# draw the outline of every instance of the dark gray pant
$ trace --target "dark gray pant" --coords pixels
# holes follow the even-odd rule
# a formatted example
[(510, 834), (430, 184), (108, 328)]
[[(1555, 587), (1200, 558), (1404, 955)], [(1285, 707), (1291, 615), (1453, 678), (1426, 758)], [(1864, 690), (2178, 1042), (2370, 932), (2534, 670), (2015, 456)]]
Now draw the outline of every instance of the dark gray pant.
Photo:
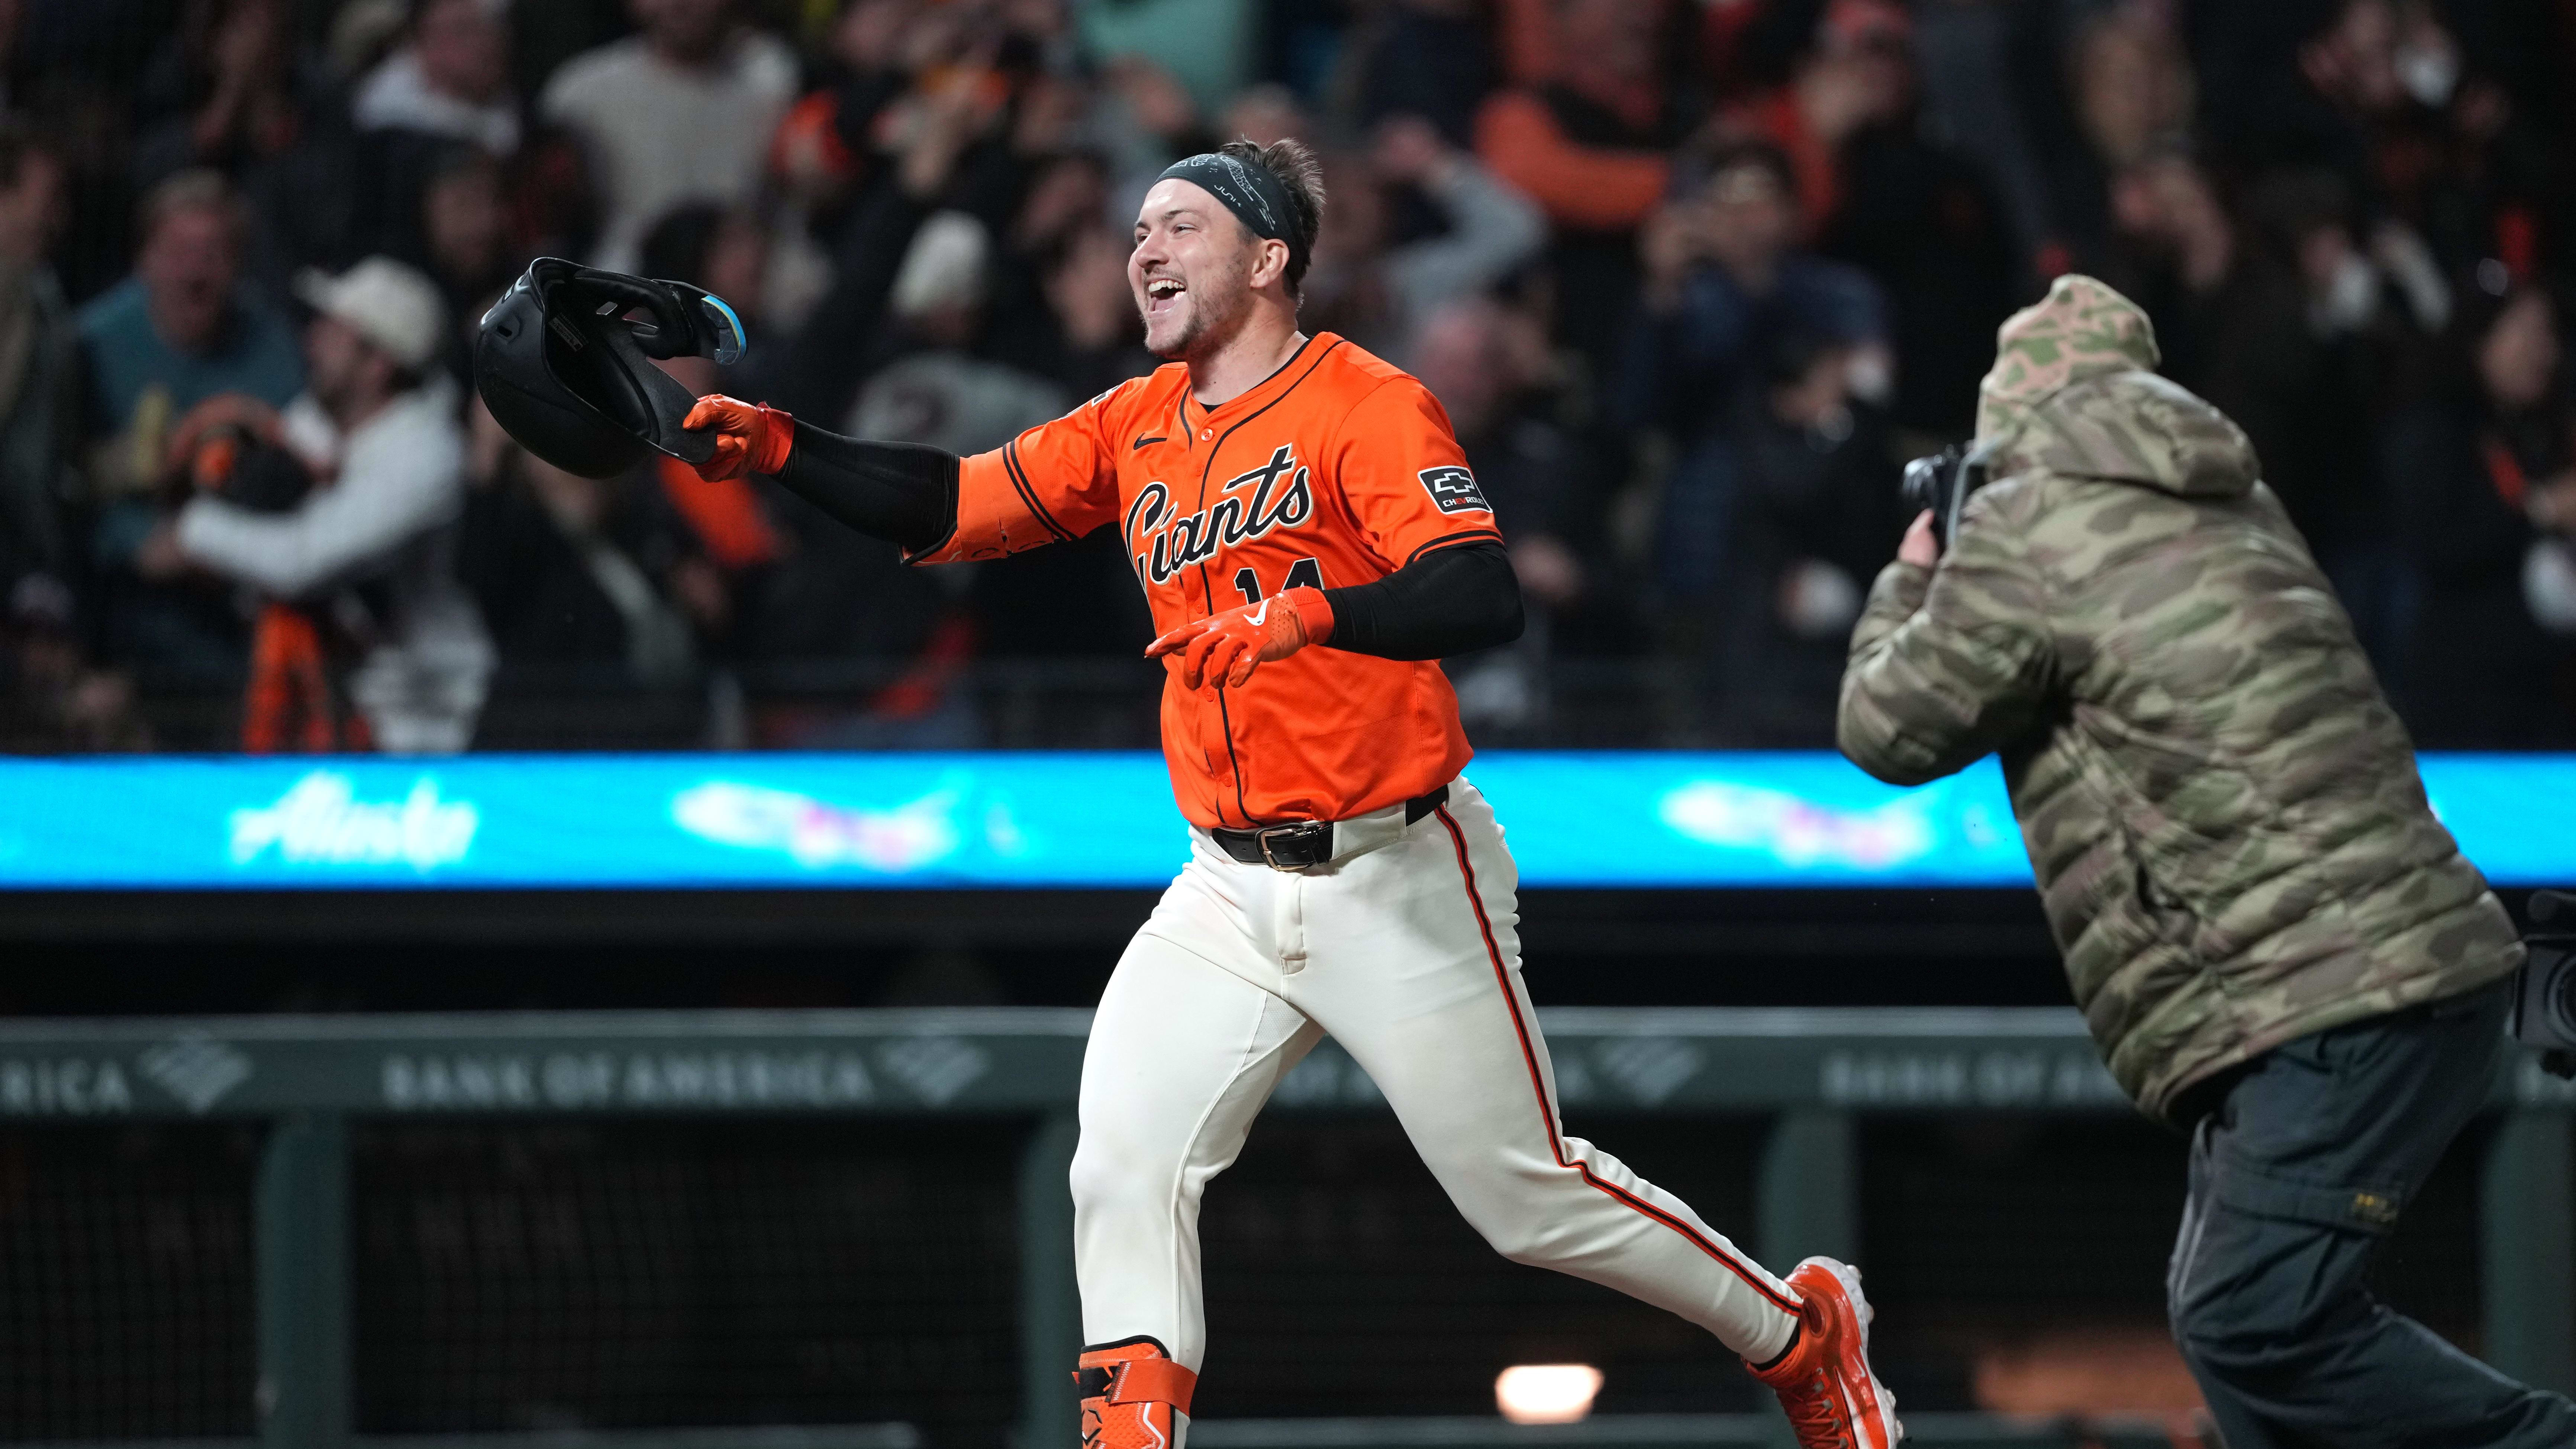
[(2175, 1336), (2230, 1449), (2470, 1449), (2565, 1449), (2576, 1444), (2576, 1404), (2506, 1378), (2375, 1299), (2364, 1282), (2370, 1258), (2412, 1194), (2485, 1097), (2500, 1051), (2508, 988), (2502, 985), (2302, 1038), (2265, 1054), (2218, 1087), (2194, 1137), (2188, 1203), (2168, 1275), (2168, 1304)]

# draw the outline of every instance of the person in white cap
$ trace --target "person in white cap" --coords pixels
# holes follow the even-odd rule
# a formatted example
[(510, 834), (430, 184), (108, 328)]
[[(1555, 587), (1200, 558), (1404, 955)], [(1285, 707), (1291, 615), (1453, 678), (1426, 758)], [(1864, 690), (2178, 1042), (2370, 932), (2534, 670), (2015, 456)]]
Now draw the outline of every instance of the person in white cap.
[(853, 436), (930, 445), (963, 454), (996, 448), (1022, 431), (1061, 415), (1071, 403), (1052, 385), (1017, 368), (972, 354), (968, 349), (986, 302), (993, 247), (989, 229), (971, 214), (952, 210), (932, 213), (916, 231), (897, 270), (886, 304), (890, 316), (913, 349), (875, 373), (861, 390), (847, 422)]
[(297, 291), (316, 311), (306, 333), (307, 387), (280, 415), (280, 439), (322, 483), (286, 512), (258, 512), (206, 495), (191, 500), (178, 516), (173, 542), (190, 562), (284, 600), (311, 600), (359, 583), (383, 585), (372, 621), (373, 642), (348, 687), (379, 748), (390, 753), (454, 753), (469, 743), (492, 667), (492, 650), (477, 611), (453, 570), (455, 532), (464, 504), (465, 442), (456, 387), (435, 362), (447, 319), (436, 285), (411, 267), (378, 255), (337, 276), (307, 271)]

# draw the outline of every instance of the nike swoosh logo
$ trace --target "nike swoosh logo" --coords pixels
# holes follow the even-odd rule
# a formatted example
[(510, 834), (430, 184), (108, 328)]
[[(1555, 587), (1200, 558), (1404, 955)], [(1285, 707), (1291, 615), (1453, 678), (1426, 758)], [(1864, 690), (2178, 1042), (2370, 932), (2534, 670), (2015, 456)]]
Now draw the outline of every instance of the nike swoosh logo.
[(1143, 436), (1135, 439), (1130, 451), (1140, 449), (1149, 444), (1167, 441), (1166, 436)]

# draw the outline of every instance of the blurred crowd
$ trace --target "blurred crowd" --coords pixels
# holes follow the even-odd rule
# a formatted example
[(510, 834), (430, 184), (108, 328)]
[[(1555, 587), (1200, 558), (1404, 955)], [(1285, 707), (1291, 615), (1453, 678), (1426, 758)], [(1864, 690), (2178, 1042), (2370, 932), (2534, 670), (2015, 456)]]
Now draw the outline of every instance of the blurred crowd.
[(2152, 312), (2168, 373), (2241, 421), (2423, 747), (2576, 746), (2576, 418), (2559, 281), (2576, 276), (2568, 78), (2576, 75), (2576, 5), (2564, 0), (825, 0), (0, 0), (0, 748), (151, 749), (160, 694), (237, 698), (245, 748), (459, 750), (512, 690), (682, 691), (845, 667), (863, 686), (727, 737), (745, 744), (974, 744), (985, 730), (967, 680), (1034, 661), (1133, 660), (1148, 626), (1114, 538), (965, 569), (918, 571), (767, 484), (704, 485), (677, 463), (600, 481), (554, 471), (512, 446), (473, 399), (467, 359), (479, 315), (538, 254), (698, 283), (732, 302), (753, 339), (739, 363), (670, 363), (687, 385), (769, 402), (835, 429), (974, 453), (1150, 367), (1123, 273), (1135, 202), (1168, 162), (1226, 139), (1300, 136), (1325, 152), (1329, 200), (1303, 316), (1416, 372), (1444, 403), (1510, 538), (1533, 624), (1519, 645), (1449, 665), (1479, 739), (1549, 741), (1568, 678), (1628, 678), (1642, 741), (1760, 748), (1828, 745), (1843, 647), (1869, 581), (1902, 530), (1901, 462), (1966, 435), (1997, 322), (2068, 269), (2105, 277)]

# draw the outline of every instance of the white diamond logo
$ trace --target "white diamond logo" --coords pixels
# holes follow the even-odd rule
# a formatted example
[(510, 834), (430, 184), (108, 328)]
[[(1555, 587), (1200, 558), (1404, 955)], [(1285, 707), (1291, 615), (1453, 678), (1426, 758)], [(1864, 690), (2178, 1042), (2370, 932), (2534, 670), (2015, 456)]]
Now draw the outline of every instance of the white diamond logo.
[(145, 1051), (137, 1062), (142, 1075), (160, 1086), (193, 1114), (202, 1115), (252, 1075), (255, 1066), (248, 1055), (225, 1043), (200, 1036), (184, 1036)]
[(944, 1106), (985, 1074), (991, 1061), (987, 1053), (971, 1043), (948, 1037), (920, 1037), (884, 1047), (879, 1057), (888, 1070), (932, 1106)]
[(1700, 1071), (1707, 1057), (1702, 1049), (1687, 1042), (1668, 1038), (1646, 1038), (1603, 1045), (1594, 1052), (1601, 1070), (1646, 1106), (1658, 1106)]

